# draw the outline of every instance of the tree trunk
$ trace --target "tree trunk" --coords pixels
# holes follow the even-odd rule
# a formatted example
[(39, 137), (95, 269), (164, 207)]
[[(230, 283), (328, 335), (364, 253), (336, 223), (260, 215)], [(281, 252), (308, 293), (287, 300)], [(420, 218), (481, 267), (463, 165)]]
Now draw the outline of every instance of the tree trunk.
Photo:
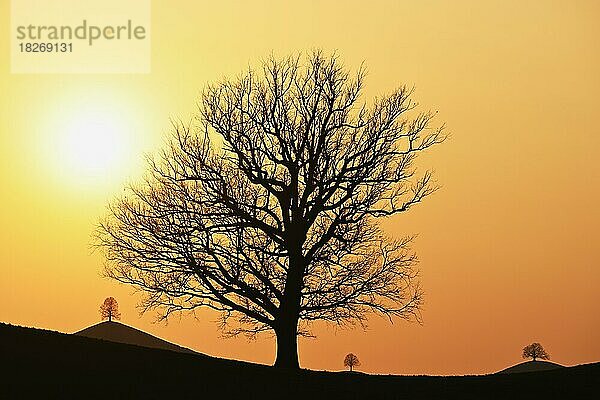
[(299, 369), (297, 342), (297, 327), (299, 318), (304, 266), (304, 262), (301, 252), (301, 247), (297, 247), (296, 251), (290, 253), (289, 268), (286, 281), (283, 298), (279, 308), (280, 313), (276, 322), (275, 330), (277, 341), (277, 354), (274, 366), (282, 368)]
[(277, 342), (277, 351), (276, 360), (274, 366), (280, 368), (295, 369), (299, 369), (297, 342), (297, 317), (296, 320), (281, 321), (281, 327), (275, 330)]

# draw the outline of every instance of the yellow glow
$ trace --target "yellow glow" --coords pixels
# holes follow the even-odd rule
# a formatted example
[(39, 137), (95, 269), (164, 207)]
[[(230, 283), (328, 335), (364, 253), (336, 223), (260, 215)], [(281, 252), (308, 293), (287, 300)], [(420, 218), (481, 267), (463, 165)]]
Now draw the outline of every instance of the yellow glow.
[(129, 150), (123, 123), (112, 115), (100, 112), (90, 112), (82, 115), (77, 115), (67, 123), (61, 145), (66, 156), (64, 160), (58, 160), (64, 163), (70, 172), (75, 178), (86, 177), (103, 177), (122, 170)]
[[(144, 146), (149, 142), (139, 138), (141, 120), (134, 109), (134, 104), (120, 97), (118, 93), (99, 93), (83, 102), (79, 102), (79, 93), (72, 93), (64, 96), (60, 103), (61, 107), (51, 109), (44, 120), (42, 134), (43, 139), (39, 151), (46, 161), (42, 163), (40, 172), (44, 179), (52, 178), (57, 187), (66, 186), (76, 191), (84, 190), (94, 190), (105, 194), (121, 186), (124, 182), (133, 178), (140, 172), (143, 161)], [(70, 112), (60, 112), (65, 106)]]

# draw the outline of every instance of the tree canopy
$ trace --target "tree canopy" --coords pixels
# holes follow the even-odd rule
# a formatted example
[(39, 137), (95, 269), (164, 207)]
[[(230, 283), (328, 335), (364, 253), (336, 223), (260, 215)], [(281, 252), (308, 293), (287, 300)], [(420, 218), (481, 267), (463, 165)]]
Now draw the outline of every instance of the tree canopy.
[(348, 353), (350, 354), (347, 354), (344, 360), (344, 365), (345, 367), (349, 367), (350, 371), (353, 371), (354, 367), (358, 366), (362, 365), (361, 364), (357, 356), (352, 353)]
[(538, 359), (548, 360), (550, 357), (543, 347), (540, 343), (535, 342), (531, 344), (524, 347), (522, 355), (523, 358), (532, 358), (534, 362)]
[(119, 320), (121, 316), (118, 308), (118, 304), (116, 300), (112, 297), (107, 297), (104, 301), (100, 307), (100, 313), (102, 319), (108, 319), (110, 323), (113, 318)]

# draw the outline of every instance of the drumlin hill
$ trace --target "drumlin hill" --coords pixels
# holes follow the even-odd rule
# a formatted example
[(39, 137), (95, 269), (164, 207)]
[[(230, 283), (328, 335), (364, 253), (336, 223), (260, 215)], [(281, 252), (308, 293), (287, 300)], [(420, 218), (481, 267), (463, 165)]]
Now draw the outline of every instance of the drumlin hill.
[(56, 26), (52, 25), (21, 25), (16, 28), (18, 40), (34, 40), (38, 41), (51, 40), (74, 40), (72, 39), (86, 40), (90, 46), (97, 40), (144, 40), (147, 36), (147, 31), (145, 27), (141, 25), (134, 25), (132, 20), (128, 20), (126, 24), (120, 25), (107, 25), (101, 26), (88, 24), (88, 21), (84, 19), (81, 24), (74, 27), (69, 25)]

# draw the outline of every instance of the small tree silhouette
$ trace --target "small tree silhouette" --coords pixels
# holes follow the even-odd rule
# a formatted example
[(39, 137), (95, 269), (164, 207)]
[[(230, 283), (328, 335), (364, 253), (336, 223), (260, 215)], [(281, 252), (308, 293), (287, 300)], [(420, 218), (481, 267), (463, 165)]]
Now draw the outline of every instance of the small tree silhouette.
[(350, 354), (347, 354), (344, 360), (344, 366), (349, 368), (351, 372), (355, 366), (359, 366), (361, 365), (359, 360), (357, 356), (352, 353), (348, 353)]
[(107, 297), (104, 301), (100, 308), (100, 312), (102, 320), (108, 318), (109, 322), (114, 318), (115, 319), (120, 320), (121, 315), (118, 309), (118, 304), (116, 300), (112, 297)]
[(536, 361), (537, 358), (547, 360), (550, 358), (549, 354), (546, 352), (541, 344), (536, 342), (524, 347), (522, 357), (526, 359), (527, 358), (533, 358), (533, 361)]

